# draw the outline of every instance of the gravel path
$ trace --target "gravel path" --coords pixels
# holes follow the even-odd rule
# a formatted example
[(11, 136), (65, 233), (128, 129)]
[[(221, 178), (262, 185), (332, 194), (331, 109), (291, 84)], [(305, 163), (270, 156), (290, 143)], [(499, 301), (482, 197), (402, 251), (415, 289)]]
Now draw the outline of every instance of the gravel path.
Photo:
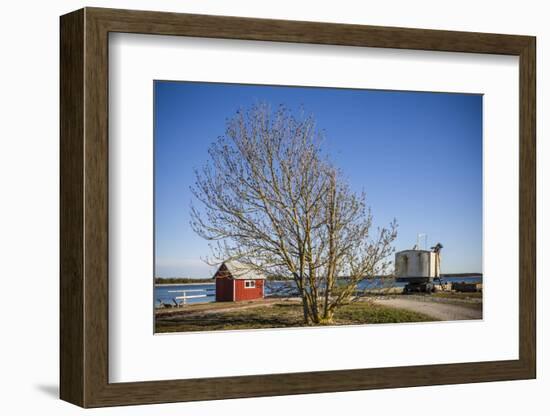
[(374, 301), (380, 305), (405, 309), (425, 314), (433, 317), (439, 320), (463, 320), (482, 319), (482, 313), (481, 308), (474, 308), (470, 306), (463, 306), (455, 304), (425, 300), (423, 300), (416, 298), (401, 297), (397, 298), (379, 299)]

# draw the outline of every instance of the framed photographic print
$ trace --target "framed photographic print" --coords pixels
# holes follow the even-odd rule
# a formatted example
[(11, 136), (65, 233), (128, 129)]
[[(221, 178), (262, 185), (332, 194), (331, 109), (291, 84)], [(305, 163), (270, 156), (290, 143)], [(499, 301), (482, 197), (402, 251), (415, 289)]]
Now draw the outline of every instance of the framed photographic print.
[(535, 276), (535, 37), (90, 8), (61, 16), (61, 399), (86, 407), (266, 396), (535, 378), (536, 374)]

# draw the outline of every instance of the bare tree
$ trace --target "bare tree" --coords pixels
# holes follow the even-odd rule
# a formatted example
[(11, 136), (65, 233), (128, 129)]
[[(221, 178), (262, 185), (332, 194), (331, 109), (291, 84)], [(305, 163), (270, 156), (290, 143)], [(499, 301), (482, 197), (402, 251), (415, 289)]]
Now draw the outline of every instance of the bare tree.
[(357, 296), (357, 286), (363, 280), (384, 274), (389, 264), (388, 257), (393, 251), (391, 244), (396, 237), (396, 222), (372, 233), (372, 215), (365, 202), (365, 195), (353, 193), (340, 172), (324, 157), (321, 147), (322, 138), (311, 116), (296, 118), (282, 105), (273, 113), (267, 104), (259, 104), (246, 111), (239, 111), (228, 121), (225, 134), (210, 146), (208, 163), (202, 168), (195, 171), (196, 181), (192, 191), (196, 200), (192, 207), (192, 227), (201, 236), (213, 242), (213, 259), (218, 262), (235, 259), (268, 275), (290, 276), (302, 300), (304, 320), (306, 324), (330, 323), (337, 308), (348, 303)]

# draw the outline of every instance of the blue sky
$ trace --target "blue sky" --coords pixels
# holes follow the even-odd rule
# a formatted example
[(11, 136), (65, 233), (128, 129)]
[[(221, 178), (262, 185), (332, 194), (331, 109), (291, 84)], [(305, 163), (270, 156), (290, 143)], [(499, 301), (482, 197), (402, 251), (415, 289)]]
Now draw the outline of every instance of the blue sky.
[(155, 103), (155, 275), (162, 277), (211, 277), (212, 268), (200, 260), (209, 254), (208, 243), (194, 233), (189, 224), (189, 209), (192, 197), (189, 188), (194, 182), (193, 168), (204, 165), (208, 157), (207, 150), (211, 142), (224, 133), (226, 119), (232, 117), (237, 110), (261, 102), (271, 103), (273, 109), (282, 103), (296, 113), (302, 109), (315, 117), (318, 128), (323, 130), (326, 136), (324, 148), (336, 166), (340, 167), (355, 192), (365, 191), (373, 213), (375, 225), (384, 226), (396, 217), (399, 227), (395, 248), (399, 250), (413, 247), (418, 233), (428, 234), (428, 245), (442, 242), (442, 273), (482, 272), (482, 95), (389, 91), (291, 87), (157, 81), (154, 85)]

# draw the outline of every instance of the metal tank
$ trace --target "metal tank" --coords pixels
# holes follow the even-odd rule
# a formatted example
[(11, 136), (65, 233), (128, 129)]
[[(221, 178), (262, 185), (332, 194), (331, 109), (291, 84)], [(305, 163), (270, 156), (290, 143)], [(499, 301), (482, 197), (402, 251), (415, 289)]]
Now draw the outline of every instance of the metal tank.
[(439, 280), (440, 274), (440, 251), (443, 246), (439, 243), (430, 250), (419, 250), (416, 245), (413, 249), (400, 251), (395, 254), (395, 277), (397, 282), (403, 282), (407, 283), (404, 289), (405, 292), (419, 291), (422, 292), (430, 292), (434, 291), (434, 279)]

